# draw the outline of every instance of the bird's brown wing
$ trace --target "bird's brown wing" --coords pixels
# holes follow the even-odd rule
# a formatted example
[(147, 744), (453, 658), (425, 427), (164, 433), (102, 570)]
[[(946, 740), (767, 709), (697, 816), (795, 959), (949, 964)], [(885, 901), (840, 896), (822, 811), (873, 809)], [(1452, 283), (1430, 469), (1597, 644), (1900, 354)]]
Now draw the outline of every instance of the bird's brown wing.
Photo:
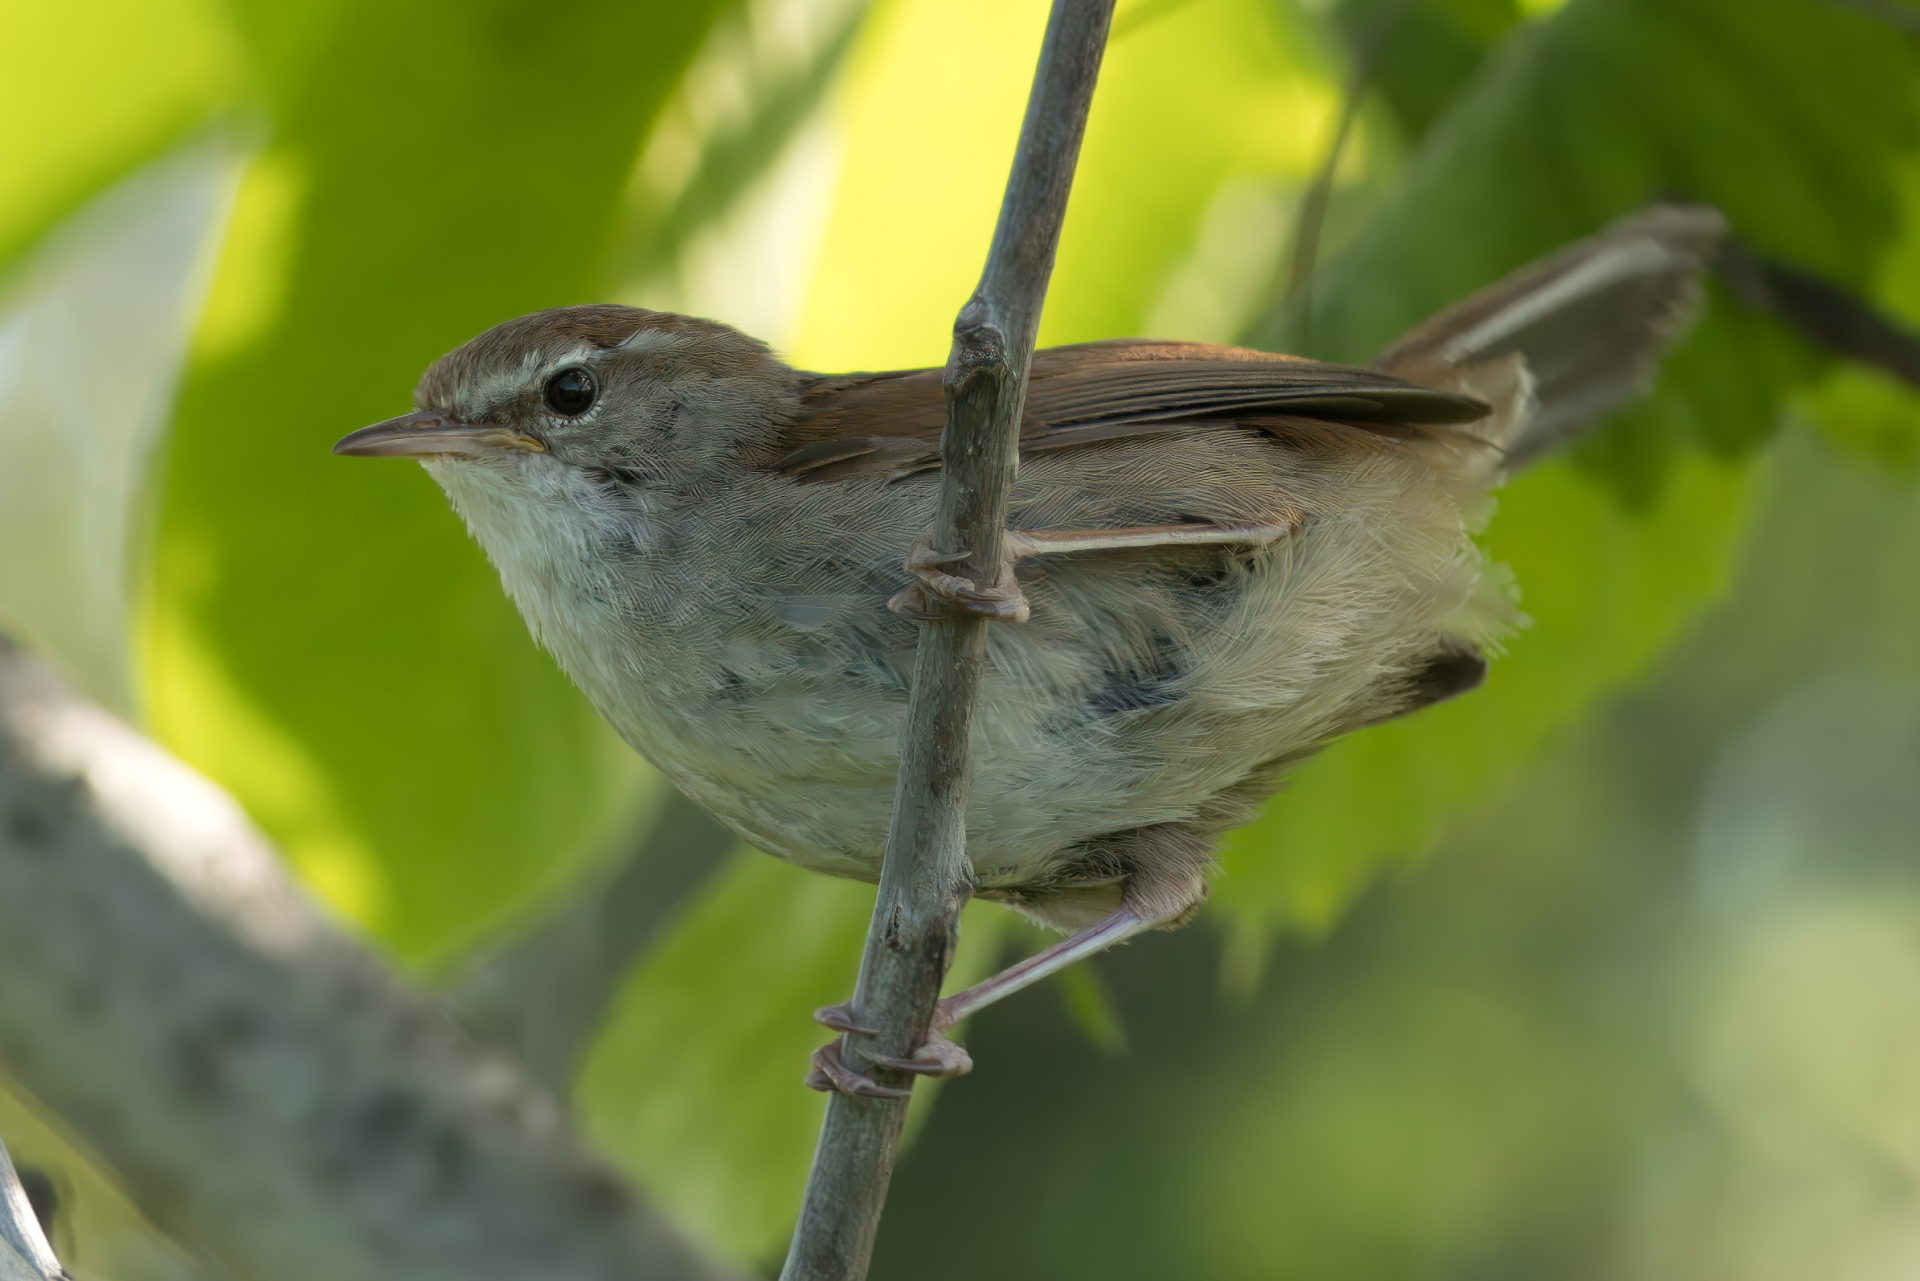
[[(1473, 396), (1419, 386), (1375, 370), (1208, 344), (1121, 340), (1048, 349), (1034, 356), (1022, 429), (1023, 454), (1072, 449), (1121, 438), (1238, 428), (1290, 439), (1376, 445), (1408, 432), (1461, 425), (1485, 417), (1490, 407)], [(939, 369), (814, 378), (802, 387), (800, 408), (778, 451), (778, 470), (805, 483), (878, 475), (898, 478), (938, 466), (938, 441), (946, 413)]]

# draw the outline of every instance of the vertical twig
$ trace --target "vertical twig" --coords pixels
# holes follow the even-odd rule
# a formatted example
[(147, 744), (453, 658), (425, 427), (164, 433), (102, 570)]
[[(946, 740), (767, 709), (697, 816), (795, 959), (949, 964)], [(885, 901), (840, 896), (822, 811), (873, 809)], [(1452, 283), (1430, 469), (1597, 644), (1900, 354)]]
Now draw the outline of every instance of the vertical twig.
[[(1030, 361), (1077, 157), (1112, 15), (1113, 0), (1055, 0), (1006, 193), (981, 283), (957, 318), (945, 383), (949, 415), (942, 439), (943, 476), (932, 542), (936, 552), (969, 552), (968, 576), (981, 583), (996, 582)], [(958, 618), (927, 624), (920, 638), (900, 773), (876, 906), (852, 1003), (857, 1023), (878, 1030), (871, 1038), (849, 1038), (849, 1060), (886, 1084), (909, 1084), (908, 1079), (860, 1061), (862, 1052), (907, 1058), (924, 1039), (955, 942), (958, 915), (973, 886), (964, 840), (973, 711), (986, 660), (988, 622)], [(906, 1100), (833, 1095), (782, 1281), (856, 1281), (865, 1275), (906, 1112)]]
[(69, 1275), (59, 1264), (34, 1213), (28, 1197), (12, 1165), (4, 1144), (0, 1141), (0, 1281), (64, 1281)]

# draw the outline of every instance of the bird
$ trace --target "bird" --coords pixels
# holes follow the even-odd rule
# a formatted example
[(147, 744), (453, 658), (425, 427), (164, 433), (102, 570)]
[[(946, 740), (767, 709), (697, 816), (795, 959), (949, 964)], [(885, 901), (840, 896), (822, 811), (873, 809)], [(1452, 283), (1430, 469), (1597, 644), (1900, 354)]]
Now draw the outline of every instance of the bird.
[[(1196, 341), (1120, 339), (1049, 348), (1032, 355), (1002, 569), (996, 582), (963, 580), (925, 546), (940, 483), (941, 369), (823, 375), (792, 368), (761, 342), (719, 322), (610, 303), (557, 307), (500, 323), (434, 362), (416, 386), (413, 411), (345, 436), (337, 455), (415, 458), (444, 490), (536, 637), (634, 751), (745, 841), (800, 868), (874, 883), (886, 838), (920, 621), (957, 612), (992, 618), (965, 829), (975, 892), (1067, 937), (939, 1006), (925, 1046), (888, 1066), (929, 1076), (964, 1073), (972, 1060), (945, 1032), (973, 1011), (1135, 933), (1185, 925), (1206, 900), (1218, 838), (1253, 816), (1296, 764), (1339, 737), (1473, 690), (1517, 610), (1472, 539), (1499, 482), (1641, 394), (1700, 305), (1700, 279), (1727, 232), (1711, 206), (1673, 202), (1651, 205), (1443, 310), (1360, 367)], [(808, 1084), (854, 1094), (899, 1095), (846, 1060), (836, 1040), (816, 1053)], [(845, 1005), (815, 1016), (841, 1033), (862, 1031)]]

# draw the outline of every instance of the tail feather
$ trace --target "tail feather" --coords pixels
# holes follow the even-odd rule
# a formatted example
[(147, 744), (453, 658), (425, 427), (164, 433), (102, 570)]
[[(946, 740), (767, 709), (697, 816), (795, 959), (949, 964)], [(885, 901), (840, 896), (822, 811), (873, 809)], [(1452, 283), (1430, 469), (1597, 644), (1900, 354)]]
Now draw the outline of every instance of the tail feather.
[(1380, 354), (1373, 367), (1416, 383), (1475, 394), (1495, 405), (1495, 413), (1480, 429), (1504, 448), (1509, 469), (1557, 450), (1598, 419), (1646, 392), (1660, 359), (1699, 311), (1701, 276), (1726, 235), (1726, 220), (1716, 209), (1699, 204), (1657, 204), (1517, 272), (1429, 319)]

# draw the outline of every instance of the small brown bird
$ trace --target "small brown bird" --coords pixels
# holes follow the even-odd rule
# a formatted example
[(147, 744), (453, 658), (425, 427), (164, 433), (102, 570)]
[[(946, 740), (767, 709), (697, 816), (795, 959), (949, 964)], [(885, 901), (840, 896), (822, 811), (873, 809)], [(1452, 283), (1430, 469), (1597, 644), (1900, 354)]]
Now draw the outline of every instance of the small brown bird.
[[(905, 1070), (955, 1074), (969, 1064), (938, 1028), (1067, 964), (1144, 929), (1183, 925), (1204, 901), (1217, 836), (1249, 818), (1289, 767), (1335, 737), (1466, 692), (1484, 677), (1482, 649), (1512, 617), (1469, 536), (1484, 495), (1511, 466), (1543, 454), (1639, 392), (1698, 300), (1698, 275), (1725, 231), (1711, 208), (1660, 204), (1437, 315), (1363, 368), (1198, 343), (1122, 340), (1041, 350), (1033, 359), (1003, 583), (973, 584), (910, 549), (932, 522), (944, 412), (940, 369), (824, 376), (790, 369), (758, 341), (711, 321), (612, 305), (554, 308), (498, 325), (433, 364), (417, 387), (414, 412), (347, 436), (337, 454), (417, 457), (448, 494), (537, 636), (632, 747), (744, 839), (803, 868), (874, 882), (881, 867), (917, 632), (911, 618), (948, 607), (994, 616), (967, 827), (978, 893), (1073, 937), (941, 1005), (933, 1038)], [(827, 1047), (810, 1083), (861, 1093), (888, 1093)]]

